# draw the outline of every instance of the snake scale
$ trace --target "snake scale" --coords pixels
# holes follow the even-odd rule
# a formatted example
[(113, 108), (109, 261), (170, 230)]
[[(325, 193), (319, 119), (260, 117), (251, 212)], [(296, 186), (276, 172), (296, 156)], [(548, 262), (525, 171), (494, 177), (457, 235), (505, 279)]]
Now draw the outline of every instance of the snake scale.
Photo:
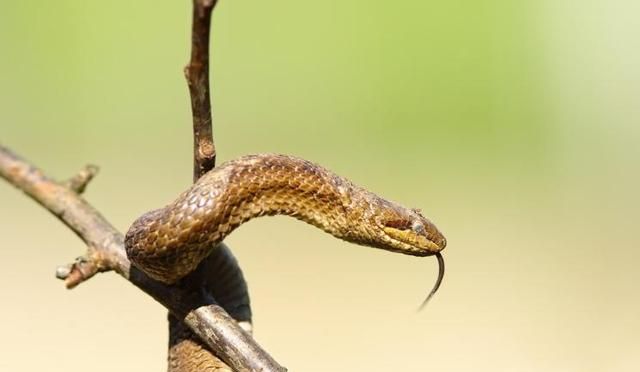
[[(433, 223), (423, 216), (419, 210), (408, 208), (382, 198), (314, 163), (290, 156), (274, 154), (248, 155), (228, 162), (208, 172), (175, 200), (163, 208), (145, 213), (133, 223), (125, 237), (126, 251), (133, 264), (152, 278), (171, 285), (191, 272), (236, 228), (252, 218), (268, 215), (288, 215), (309, 223), (338, 238), (358, 244), (416, 256), (436, 256), (440, 265), (439, 277), (427, 300), (437, 289), (442, 279), (444, 266), (440, 251), (446, 247), (446, 239)], [(193, 348), (193, 355), (197, 355), (198, 347), (196, 343), (185, 346)]]

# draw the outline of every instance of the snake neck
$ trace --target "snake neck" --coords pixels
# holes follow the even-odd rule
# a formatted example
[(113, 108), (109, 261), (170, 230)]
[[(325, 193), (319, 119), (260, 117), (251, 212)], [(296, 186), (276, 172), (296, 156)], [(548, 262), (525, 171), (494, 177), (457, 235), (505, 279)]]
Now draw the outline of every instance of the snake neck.
[(307, 161), (284, 156), (276, 157), (251, 156), (244, 158), (233, 166), (228, 172), (223, 168), (219, 174), (212, 173), (210, 179), (203, 180), (201, 194), (208, 190), (222, 190), (215, 197), (215, 202), (226, 207), (213, 210), (209, 221), (219, 235), (213, 234), (210, 238), (220, 241), (244, 222), (261, 216), (284, 215), (293, 217), (315, 226), (335, 236), (342, 238), (348, 234), (348, 208), (353, 185), (347, 181), (330, 173)]
[(193, 270), (209, 253), (213, 247), (244, 222), (257, 217), (269, 215), (288, 215), (309, 223), (339, 238), (347, 239), (350, 231), (348, 213), (352, 184), (345, 180), (307, 161), (280, 155), (258, 155), (244, 157), (216, 168), (199, 179), (190, 189), (164, 208), (145, 214), (134, 223), (127, 234), (125, 244), (129, 256), (136, 266), (155, 279), (168, 283), (173, 283)]

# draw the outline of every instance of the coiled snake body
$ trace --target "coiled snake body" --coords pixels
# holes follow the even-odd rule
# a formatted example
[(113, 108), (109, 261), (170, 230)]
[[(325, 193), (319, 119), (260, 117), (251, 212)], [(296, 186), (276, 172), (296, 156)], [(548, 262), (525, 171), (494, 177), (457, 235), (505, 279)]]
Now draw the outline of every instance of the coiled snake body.
[[(310, 223), (339, 238), (355, 243), (418, 256), (436, 255), (440, 268), (438, 280), (423, 304), (436, 292), (444, 273), (444, 265), (440, 251), (446, 246), (446, 240), (436, 227), (417, 210), (406, 208), (381, 198), (313, 163), (288, 156), (264, 154), (243, 157), (226, 163), (208, 172), (172, 203), (163, 208), (146, 213), (135, 221), (126, 234), (125, 243), (127, 253), (133, 264), (148, 275), (170, 285), (192, 271), (213, 251), (202, 268), (216, 272), (211, 276), (206, 276), (203, 284), (235, 319), (245, 324), (251, 318), (246, 287), (240, 271), (227, 247), (219, 243), (238, 226), (254, 217), (280, 214), (289, 215)], [(231, 371), (223, 362), (210, 353), (179, 319), (170, 316), (169, 372), (216, 371)]]
[(133, 223), (126, 235), (125, 244), (128, 256), (137, 267), (148, 275), (160, 281), (171, 284), (193, 271), (215, 246), (237, 227), (251, 218), (267, 215), (289, 215), (309, 223), (339, 238), (359, 244), (417, 256), (437, 255), (446, 245), (446, 239), (431, 222), (420, 214), (419, 210), (406, 208), (386, 200), (311, 162), (284, 155), (262, 154), (243, 157), (226, 163), (202, 176), (194, 185), (166, 207), (146, 213)]

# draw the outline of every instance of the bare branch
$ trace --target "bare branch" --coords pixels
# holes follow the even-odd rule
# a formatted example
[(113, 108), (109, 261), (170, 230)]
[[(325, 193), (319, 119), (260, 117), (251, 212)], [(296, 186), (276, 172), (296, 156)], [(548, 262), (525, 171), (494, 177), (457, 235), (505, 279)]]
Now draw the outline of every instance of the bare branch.
[(89, 278), (97, 272), (113, 270), (151, 296), (168, 309), (172, 315), (182, 320), (212, 350), (236, 371), (286, 371), (251, 338), (213, 299), (198, 287), (185, 283), (173, 286), (167, 286), (153, 280), (132, 266), (126, 255), (122, 235), (88, 203), (77, 193), (64, 185), (49, 178), (40, 170), (19, 157), (6, 148), (0, 146), (0, 176), (21, 190), (56, 216), (82, 239), (89, 249), (82, 259), (67, 267), (57, 270), (58, 276), (64, 278), (67, 286), (72, 287)]
[(79, 172), (64, 183), (66, 187), (79, 194), (82, 194), (85, 190), (89, 182), (98, 174), (99, 168), (95, 165), (89, 164), (82, 168)]
[(212, 11), (218, 0), (193, 0), (192, 43), (190, 63), (185, 67), (184, 71), (190, 92), (193, 122), (194, 144), (194, 181), (215, 166), (216, 152), (212, 134), (212, 116), (209, 77), (209, 46), (211, 17)]
[(68, 289), (72, 289), (81, 283), (89, 279), (99, 272), (109, 271), (113, 269), (107, 257), (106, 257), (97, 249), (88, 248), (86, 256), (77, 257), (74, 262), (66, 265), (60, 266), (56, 269), (56, 278), (64, 280), (65, 285)]

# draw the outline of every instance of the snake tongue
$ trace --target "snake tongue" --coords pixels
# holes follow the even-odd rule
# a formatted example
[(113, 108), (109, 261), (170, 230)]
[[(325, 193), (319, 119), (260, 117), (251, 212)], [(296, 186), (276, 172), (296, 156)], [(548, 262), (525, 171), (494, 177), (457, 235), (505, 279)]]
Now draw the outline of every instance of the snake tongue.
[(427, 305), (430, 300), (438, 290), (443, 280), (445, 269), (444, 260), (441, 254), (438, 251), (435, 255), (437, 259), (439, 271), (437, 279), (432, 289), (426, 298), (422, 303), (418, 309), (420, 312)]

